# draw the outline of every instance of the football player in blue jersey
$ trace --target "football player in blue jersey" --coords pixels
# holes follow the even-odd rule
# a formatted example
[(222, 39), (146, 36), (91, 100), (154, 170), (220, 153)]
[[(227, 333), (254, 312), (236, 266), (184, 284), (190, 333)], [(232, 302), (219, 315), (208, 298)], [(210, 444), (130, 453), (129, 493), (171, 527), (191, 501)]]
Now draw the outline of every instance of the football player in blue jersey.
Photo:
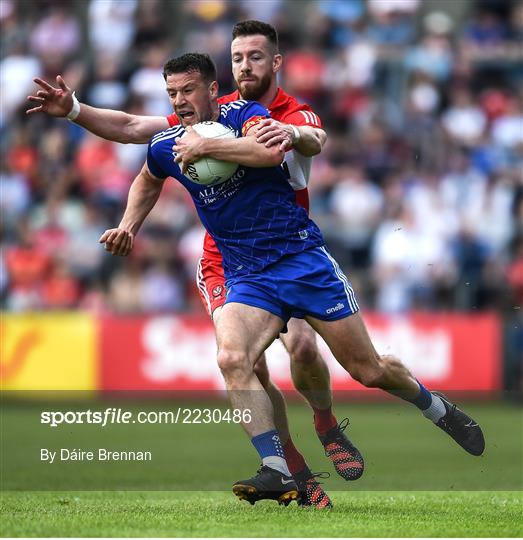
[[(278, 36), (274, 27), (261, 21), (249, 20), (237, 22), (232, 31), (231, 55), (233, 75), (238, 88), (234, 93), (219, 97), (218, 102), (224, 104), (243, 98), (258, 101), (269, 109), (272, 119), (264, 121), (257, 133), (259, 142), (292, 146), (286, 155), (286, 163), (290, 176), (288, 180), (295, 192), (297, 203), (307, 209), (309, 200), (307, 186), (310, 174), (311, 156), (320, 153), (325, 138), (320, 119), (308, 105), (301, 103), (278, 87), (277, 76), (283, 60), (278, 47)], [(348, 418), (338, 422), (333, 412), (328, 368), (318, 349), (315, 333), (304, 320), (293, 318), (288, 322), (288, 332), (279, 336), (289, 354), (292, 380), (296, 388), (305, 398), (313, 410), (314, 428), (337, 473), (346, 480), (357, 480), (365, 469), (363, 457), (344, 432), (348, 424)], [(91, 107), (74, 100), (73, 93), (58, 75), (56, 88), (41, 79), (34, 79), (41, 87), (36, 96), (29, 96), (29, 100), (37, 104), (28, 114), (43, 111), (54, 116), (66, 117), (102, 137), (119, 142), (147, 142), (156, 133), (179, 124), (179, 119), (174, 113), (166, 117), (137, 116), (118, 111)], [(268, 394), (274, 409), (274, 417), (289, 469), (299, 488), (299, 504), (323, 508), (331, 506), (329, 498), (317, 480), (318, 475), (311, 472), (303, 455), (295, 445), (289, 429), (284, 397), (278, 387), (271, 380), (265, 359), (263, 354), (255, 366), (257, 375)], [(225, 300), (225, 280), (221, 255), (214, 241), (207, 233), (204, 240), (203, 253), (198, 266), (197, 283), (202, 301), (215, 324)]]
[[(126, 256), (132, 249), (135, 235), (160, 194), (164, 179), (171, 176), (182, 183), (191, 195), (200, 218), (222, 253), (227, 285), (227, 298), (216, 324), (219, 363), (233, 408), (252, 410), (252, 421), (243, 425), (264, 464), (254, 477), (235, 483), (232, 491), (252, 502), (268, 496), (287, 502), (296, 497), (296, 487), (288, 469), (273, 418), (271, 403), (254, 371), (255, 362), (282, 330), (290, 317), (305, 318), (327, 343), (338, 362), (363, 386), (380, 388), (413, 404), (471, 454), (480, 456), (484, 449), (484, 435), (476, 422), (441, 395), (427, 390), (395, 356), (377, 354), (369, 338), (351, 285), (325, 247), (321, 232), (302, 207), (297, 206), (282, 163), (285, 152), (278, 146), (268, 147), (256, 141), (256, 126), (269, 115), (267, 110), (257, 103), (240, 100), (221, 107), (217, 101), (218, 90), (214, 65), (207, 55), (187, 54), (167, 62), (164, 72), (169, 97), (181, 124), (157, 135), (150, 141), (147, 160), (131, 187), (127, 207), (119, 227), (105, 231), (100, 240), (112, 254)], [(204, 156), (239, 163), (240, 167), (232, 178), (216, 186), (204, 187), (191, 182), (182, 172), (188, 164)], [(238, 139), (202, 139), (189, 127), (201, 121), (218, 121), (234, 130)]]

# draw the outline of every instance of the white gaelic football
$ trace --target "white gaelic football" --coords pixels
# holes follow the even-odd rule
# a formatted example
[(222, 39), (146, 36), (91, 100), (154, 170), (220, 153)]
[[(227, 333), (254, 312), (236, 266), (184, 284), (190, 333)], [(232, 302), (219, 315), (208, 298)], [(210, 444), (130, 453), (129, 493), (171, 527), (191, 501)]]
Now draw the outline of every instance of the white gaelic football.
[[(209, 185), (222, 183), (230, 178), (237, 170), (239, 164), (214, 159), (209, 157), (205, 157), (189, 165), (185, 174), (187, 178), (196, 183), (202, 185)], [(236, 138), (234, 131), (223, 125), (217, 122), (207, 121), (196, 124), (191, 127), (201, 136), (207, 138)]]

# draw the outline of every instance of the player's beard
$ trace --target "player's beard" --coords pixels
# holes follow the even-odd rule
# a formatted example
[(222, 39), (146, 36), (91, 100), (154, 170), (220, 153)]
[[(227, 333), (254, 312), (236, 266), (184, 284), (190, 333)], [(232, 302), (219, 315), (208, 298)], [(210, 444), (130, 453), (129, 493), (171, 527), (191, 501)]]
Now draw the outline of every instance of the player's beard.
[(242, 90), (241, 82), (237, 85), (242, 99), (253, 101), (258, 101), (267, 91), (270, 86), (271, 82), (271, 75), (266, 74), (262, 77), (256, 85), (251, 84), (246, 87)]

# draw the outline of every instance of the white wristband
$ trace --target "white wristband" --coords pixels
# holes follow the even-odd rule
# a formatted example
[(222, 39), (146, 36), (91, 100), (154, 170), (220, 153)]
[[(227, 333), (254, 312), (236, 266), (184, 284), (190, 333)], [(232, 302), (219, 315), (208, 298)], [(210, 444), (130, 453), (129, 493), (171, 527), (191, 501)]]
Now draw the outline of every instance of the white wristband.
[(80, 112), (80, 104), (78, 100), (75, 95), (75, 92), (72, 93), (73, 104), (72, 108), (66, 116), (70, 121), (74, 121), (78, 116)]
[(301, 134), (299, 130), (295, 125), (291, 124), (289, 124), (292, 129), (293, 133), (293, 139), (292, 144), (294, 145), (300, 140), (301, 136)]

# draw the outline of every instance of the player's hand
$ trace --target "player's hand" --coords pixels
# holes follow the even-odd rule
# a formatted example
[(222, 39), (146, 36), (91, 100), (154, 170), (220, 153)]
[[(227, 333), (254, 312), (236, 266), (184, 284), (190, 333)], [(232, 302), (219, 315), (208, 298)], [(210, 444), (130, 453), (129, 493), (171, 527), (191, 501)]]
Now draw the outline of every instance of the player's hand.
[(203, 145), (204, 138), (199, 135), (192, 127), (188, 126), (186, 129), (186, 134), (182, 137), (176, 139), (172, 149), (176, 154), (175, 161), (179, 164), (183, 175), (187, 171), (188, 165), (197, 161), (204, 156)]
[(99, 242), (104, 244), (105, 250), (116, 256), (125, 256), (129, 255), (133, 248), (134, 242), (134, 234), (122, 228), (113, 228), (105, 231), (100, 238)]
[(42, 79), (38, 78), (32, 79), (42, 88), (34, 94), (27, 97), (28, 100), (38, 105), (26, 111), (26, 114), (31, 114), (37, 112), (43, 112), (56, 117), (66, 117), (73, 107), (73, 102), (72, 91), (65, 83), (61, 76), (56, 76), (56, 82), (59, 87), (54, 87)]
[(258, 143), (261, 143), (268, 147), (278, 144), (281, 151), (287, 151), (293, 146), (294, 132), (291, 126), (282, 123), (273, 119), (263, 119), (258, 125), (256, 133), (256, 139)]

